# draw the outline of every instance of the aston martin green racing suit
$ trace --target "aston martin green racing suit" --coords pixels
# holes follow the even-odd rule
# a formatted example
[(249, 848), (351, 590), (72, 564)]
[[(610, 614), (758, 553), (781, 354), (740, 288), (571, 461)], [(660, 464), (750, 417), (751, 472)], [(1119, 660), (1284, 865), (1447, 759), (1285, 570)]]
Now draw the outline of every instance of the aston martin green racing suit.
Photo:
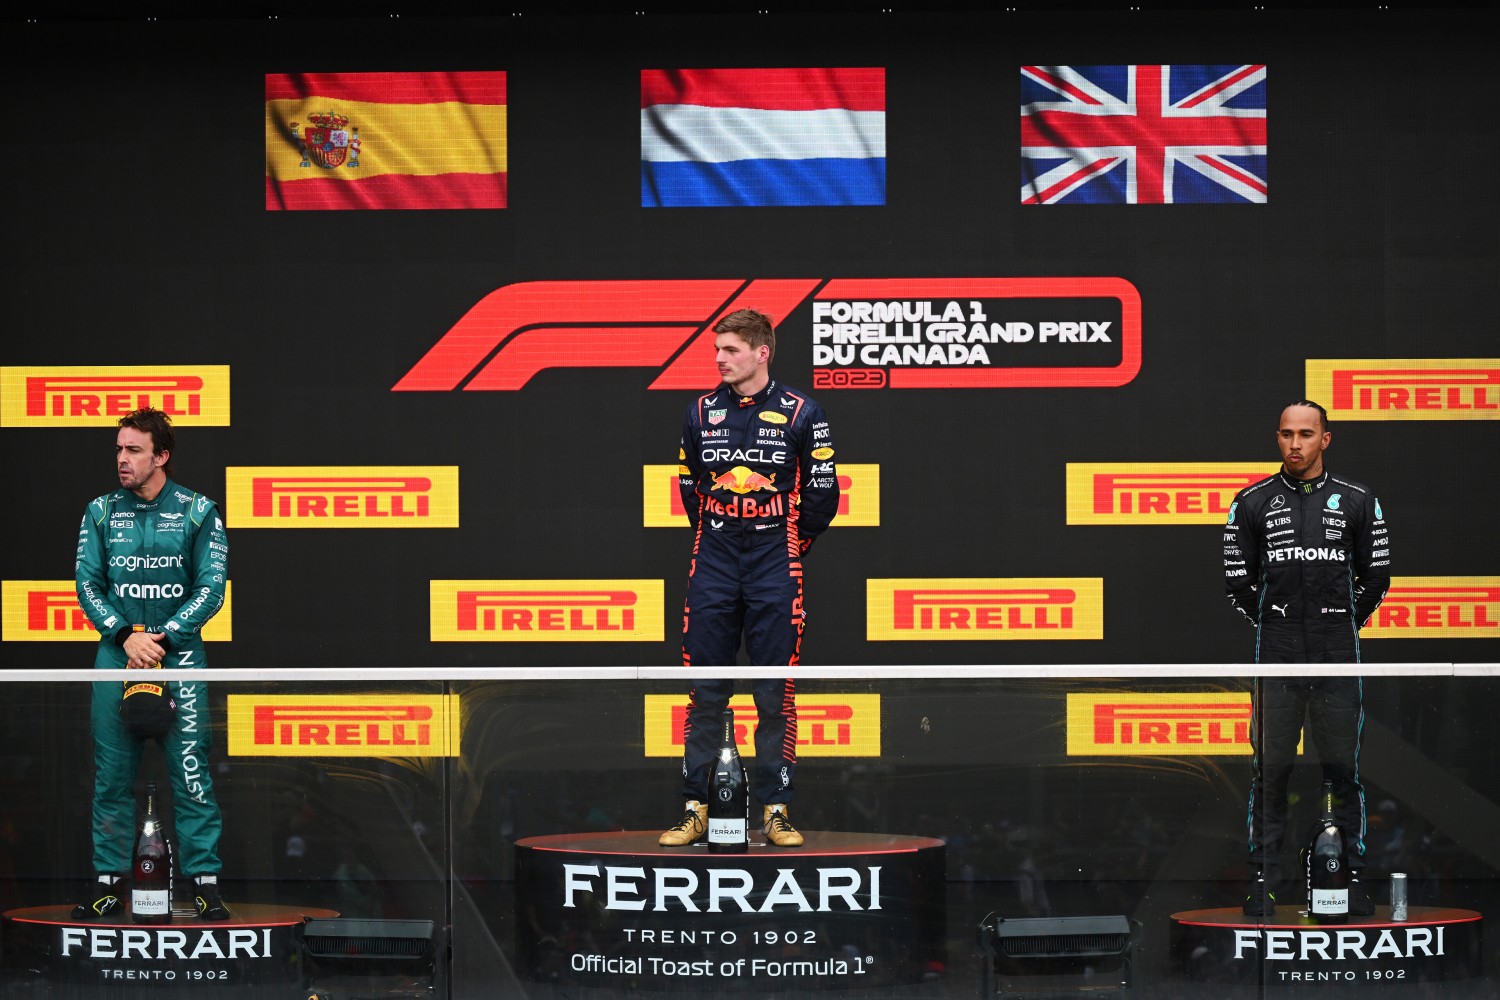
[[(122, 488), (90, 502), (80, 525), (75, 573), (79, 605), (101, 635), (94, 667), (120, 669), (128, 664), (122, 645), (133, 630), (162, 634), (163, 667), (200, 668), (206, 665), (201, 628), (223, 605), (226, 587), (228, 546), (219, 510), (211, 500), (168, 481), (150, 503)], [(208, 764), (210, 736), (206, 684), (194, 681), (169, 683), (168, 692), (178, 706), (172, 729), (161, 739), (173, 790), (179, 872), (188, 876), (219, 873), (218, 844), (222, 825)], [(124, 685), (113, 682), (93, 684), (91, 713), (96, 770), (93, 810), (94, 870), (99, 873), (127, 873), (135, 823), (134, 783), (144, 744), (124, 727), (118, 713)]]

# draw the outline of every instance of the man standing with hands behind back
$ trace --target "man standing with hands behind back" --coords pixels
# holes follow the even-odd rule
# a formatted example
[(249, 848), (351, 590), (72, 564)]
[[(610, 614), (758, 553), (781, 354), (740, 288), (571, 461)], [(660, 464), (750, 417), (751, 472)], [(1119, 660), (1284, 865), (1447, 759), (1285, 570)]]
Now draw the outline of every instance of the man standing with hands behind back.
[[(1256, 663), (1359, 663), (1359, 630), (1381, 603), (1390, 584), (1388, 531), (1379, 500), (1364, 485), (1329, 474), (1322, 458), (1332, 440), (1323, 406), (1303, 399), (1282, 410), (1278, 431), (1282, 471), (1239, 492), (1231, 506), (1224, 532), (1225, 585), (1231, 603), (1256, 629)], [(1359, 773), (1359, 750), (1363, 725), (1362, 680), (1353, 670), (1326, 677), (1259, 677), (1254, 685), (1251, 735), (1254, 768), (1247, 819), (1250, 869), (1243, 908), (1248, 916), (1274, 916), (1279, 862), (1287, 820), (1287, 789), (1305, 716), (1311, 715), (1309, 733), (1334, 792), (1336, 820), (1346, 841), (1351, 872), (1350, 914), (1373, 914), (1368, 888), (1359, 878), (1365, 855), (1365, 800)]]
[[(94, 499), (86, 508), (79, 531), (75, 576), (80, 606), (101, 635), (94, 664), (99, 669), (200, 668), (206, 664), (200, 629), (224, 604), (228, 547), (220, 513), (211, 499), (179, 486), (169, 478), (175, 439), (168, 415), (146, 407), (121, 417), (114, 450), (119, 489)], [(91, 714), (96, 770), (93, 803), (93, 865), (96, 876), (87, 899), (73, 909), (75, 919), (120, 917), (123, 875), (130, 869), (135, 829), (135, 780), (145, 738), (160, 738), (172, 787), (179, 868), (192, 879), (198, 916), (211, 922), (230, 918), (218, 891), (221, 816), (213, 791), (208, 759), (210, 725), (205, 684), (196, 681), (165, 684), (165, 698), (152, 692), (150, 684), (93, 683)], [(133, 710), (137, 704), (153, 706), (147, 718)]]
[[(688, 407), (680, 445), (680, 492), (695, 538), (684, 616), (683, 660), (685, 666), (734, 666), (742, 635), (752, 666), (798, 665), (805, 618), (803, 603), (803, 558), (838, 510), (839, 489), (830, 430), (823, 409), (808, 396), (772, 380), (769, 369), (775, 350), (775, 334), (769, 316), (744, 308), (725, 316), (714, 326), (716, 361), (723, 383)], [(763, 808), (762, 831), (773, 846), (797, 847), (804, 841), (788, 817), (796, 762), (797, 718), (792, 679), (758, 680), (753, 688), (758, 717), (753, 788)], [(684, 726), (683, 793), (686, 808), (679, 822), (659, 837), (662, 846), (683, 846), (697, 841), (706, 833), (708, 781), (720, 734), (719, 719), (734, 689), (729, 680), (696, 680)]]

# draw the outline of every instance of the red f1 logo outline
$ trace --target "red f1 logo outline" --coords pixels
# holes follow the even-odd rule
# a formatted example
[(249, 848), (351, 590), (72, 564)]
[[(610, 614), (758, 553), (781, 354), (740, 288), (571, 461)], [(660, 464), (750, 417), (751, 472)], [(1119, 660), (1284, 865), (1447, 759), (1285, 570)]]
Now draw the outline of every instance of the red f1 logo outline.
[(955, 298), (1117, 298), (1121, 306), (1121, 362), (1107, 367), (1016, 368), (891, 370), (891, 388), (992, 388), (1033, 385), (1111, 387), (1131, 382), (1141, 366), (1141, 300), (1132, 283), (1116, 277), (1052, 278), (780, 279), (731, 279), (534, 281), (502, 286), (481, 299), (392, 387), (392, 391), (517, 391), (543, 369), (567, 367), (615, 367), (662, 367), (649, 389), (698, 391), (717, 384), (712, 327), (726, 314), (747, 306), (767, 313), (779, 324), (817, 289), (821, 299)]

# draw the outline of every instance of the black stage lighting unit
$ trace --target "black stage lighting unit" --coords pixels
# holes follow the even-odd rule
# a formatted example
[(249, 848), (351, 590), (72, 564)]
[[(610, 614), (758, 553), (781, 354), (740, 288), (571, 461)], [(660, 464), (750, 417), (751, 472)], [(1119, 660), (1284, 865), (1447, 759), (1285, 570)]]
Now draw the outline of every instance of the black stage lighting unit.
[(978, 926), (979, 943), (984, 954), (980, 996), (986, 1000), (997, 996), (1016, 999), (1068, 996), (1129, 996), (1131, 989), (1134, 940), (1130, 920), (1123, 915), (1009, 919), (994, 919), (991, 914)]
[(302, 927), (302, 975), (307, 1000), (344, 1000), (352, 997), (397, 1000), (427, 1000), (435, 996), (436, 957), (434, 943), (434, 923), (430, 920), (307, 918)]

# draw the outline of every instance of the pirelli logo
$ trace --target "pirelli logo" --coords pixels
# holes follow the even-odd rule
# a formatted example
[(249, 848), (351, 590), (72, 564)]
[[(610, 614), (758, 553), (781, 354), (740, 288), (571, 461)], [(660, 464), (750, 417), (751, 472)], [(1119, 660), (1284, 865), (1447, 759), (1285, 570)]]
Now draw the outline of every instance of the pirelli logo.
[(1500, 577), (1447, 576), (1443, 577), (1394, 577), (1384, 600), (1360, 635), (1362, 639), (1415, 638), (1459, 639), (1500, 639)]
[[(0, 580), (0, 641), (61, 641), (96, 642), (100, 637), (78, 603), (74, 580), (27, 581)], [(200, 631), (204, 641), (232, 641), (232, 582), (226, 582), (225, 602), (219, 612)]]
[(458, 695), (385, 694), (338, 695), (228, 695), (228, 743), (230, 756), (460, 757), (460, 700)]
[(663, 640), (664, 583), (660, 580), (431, 580), (430, 585), (430, 639), (435, 642), (658, 642)]
[[(881, 753), (880, 694), (797, 694), (795, 698), (798, 716), (797, 752), (799, 757), (879, 757)], [(644, 695), (644, 745), (646, 757), (681, 757), (684, 746), (684, 729), (688, 708), (688, 697), (683, 695)], [(758, 723), (758, 714), (751, 695), (733, 695), (729, 706), (734, 713), (736, 741), (741, 755), (754, 756), (754, 736)]]
[(226, 470), (226, 509), (230, 528), (459, 528), (458, 466), (388, 467), (348, 466), (344, 467), (231, 467)]
[(1250, 740), (1252, 705), (1250, 693), (1068, 693), (1067, 698), (1067, 754), (1071, 756), (1249, 756), (1252, 752)]
[[(836, 467), (840, 491), (838, 512), (830, 527), (880, 526), (880, 465), (841, 463)], [(643, 470), (643, 498), (644, 526), (650, 528), (685, 528), (689, 525), (679, 489), (679, 467), (675, 465), (644, 465)]]
[(230, 366), (77, 366), (71, 367), (0, 367), (0, 427), (50, 427), (115, 426), (120, 417), (140, 407), (155, 407), (169, 413), (175, 426), (228, 426), (230, 422)]
[(1066, 473), (1068, 525), (1101, 524), (1223, 524), (1235, 495), (1242, 489), (1275, 473), (1276, 464), (1215, 462), (1209, 463), (1067, 463)]
[(1307, 397), (1325, 402), (1331, 420), (1500, 420), (1500, 359), (1419, 359), (1305, 360)]
[(1103, 639), (1103, 578), (992, 578), (940, 579), (867, 579), (867, 640), (872, 641), (901, 640), (955, 640), (959, 641)]

